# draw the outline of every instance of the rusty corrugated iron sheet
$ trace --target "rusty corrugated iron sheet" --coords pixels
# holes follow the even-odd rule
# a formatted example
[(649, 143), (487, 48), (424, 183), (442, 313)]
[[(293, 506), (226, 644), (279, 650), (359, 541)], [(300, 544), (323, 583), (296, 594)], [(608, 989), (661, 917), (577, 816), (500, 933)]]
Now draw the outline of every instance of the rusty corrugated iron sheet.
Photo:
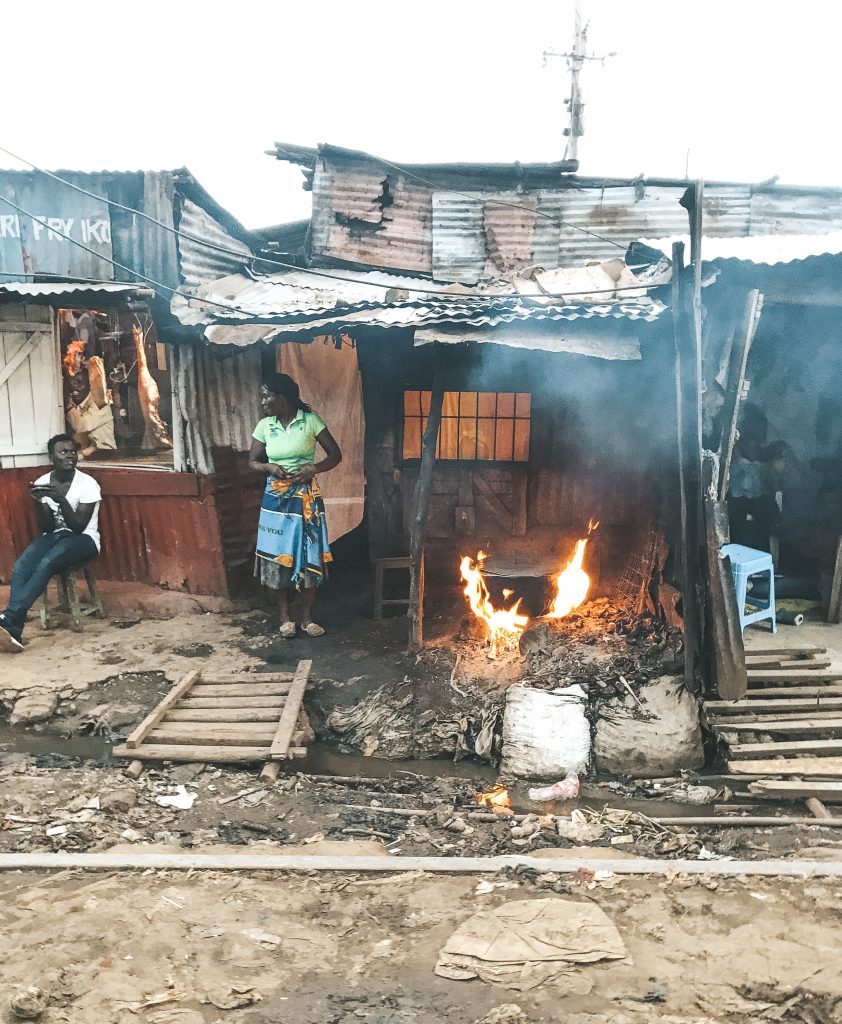
[[(94, 564), (94, 574), (103, 579), (138, 582), (200, 594), (225, 596), (228, 592), (213, 482), (175, 473), (108, 469), (97, 470), (91, 463), (84, 468), (96, 475), (104, 494), (99, 517), (104, 549)], [(7, 581), (16, 558), (37, 533), (27, 484), (42, 472), (42, 468), (0, 470), (0, 580)]]

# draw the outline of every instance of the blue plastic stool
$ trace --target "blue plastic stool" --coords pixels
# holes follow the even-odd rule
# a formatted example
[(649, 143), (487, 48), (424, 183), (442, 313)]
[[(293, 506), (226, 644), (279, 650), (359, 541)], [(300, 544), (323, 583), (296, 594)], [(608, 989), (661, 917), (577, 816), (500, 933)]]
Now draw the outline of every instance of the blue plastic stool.
[[(727, 544), (722, 547), (721, 552), (729, 556), (735, 585), (739, 616), (742, 630), (749, 624), (766, 619), (771, 620), (771, 632), (777, 633), (776, 621), (774, 565), (771, 554), (737, 544)], [(769, 591), (768, 604), (747, 594), (748, 577), (765, 572), (769, 574)], [(759, 610), (746, 613), (745, 608), (747, 604)]]

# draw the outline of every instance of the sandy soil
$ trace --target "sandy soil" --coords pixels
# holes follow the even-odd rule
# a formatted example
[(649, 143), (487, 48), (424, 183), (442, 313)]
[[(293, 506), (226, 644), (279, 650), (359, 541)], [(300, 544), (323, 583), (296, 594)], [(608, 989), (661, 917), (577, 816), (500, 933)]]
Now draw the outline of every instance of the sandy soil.
[[(0, 880), (5, 993), (17, 985), (38, 985), (48, 994), (47, 1024), (229, 1024), (350, 1024), (361, 1020), (385, 1024), (492, 1021), (526, 1024), (564, 1020), (567, 1024), (626, 1024), (655, 1021), (665, 1024), (706, 1024), (766, 1020), (829, 1024), (842, 1018), (836, 1008), (842, 994), (837, 955), (842, 936), (842, 897), (832, 883), (777, 880), (699, 880), (608, 877), (599, 882), (494, 876), (492, 892), (478, 894), (479, 877), (314, 875), (296, 876), (159, 872), (146, 875), (3, 876)], [(477, 981), (450, 981), (433, 975), (437, 954), (455, 928), (476, 911), (513, 900), (551, 897), (596, 902), (616, 925), (629, 953), (626, 960), (574, 968), (560, 981), (522, 992)], [(513, 1004), (520, 1009), (494, 1013), (494, 1008)]]

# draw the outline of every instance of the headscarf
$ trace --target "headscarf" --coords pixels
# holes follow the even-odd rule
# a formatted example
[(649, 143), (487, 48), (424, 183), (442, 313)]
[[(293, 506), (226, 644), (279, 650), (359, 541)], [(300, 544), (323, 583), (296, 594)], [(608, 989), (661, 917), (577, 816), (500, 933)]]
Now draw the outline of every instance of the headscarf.
[(275, 372), (271, 372), (264, 375), (263, 386), (272, 394), (284, 397), (294, 408), (306, 412), (312, 411), (310, 406), (301, 400), (299, 385), (291, 377), (286, 374)]

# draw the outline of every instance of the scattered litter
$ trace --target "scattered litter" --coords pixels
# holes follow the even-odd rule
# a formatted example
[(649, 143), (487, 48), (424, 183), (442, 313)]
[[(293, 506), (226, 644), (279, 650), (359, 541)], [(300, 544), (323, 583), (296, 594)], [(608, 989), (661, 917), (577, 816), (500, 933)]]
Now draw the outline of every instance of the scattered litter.
[(67, 835), (68, 827), (65, 825), (55, 825), (51, 827), (48, 827), (45, 831), (46, 835), (51, 837)]
[(501, 1004), (490, 1011), (482, 1018), (477, 1020), (474, 1024), (527, 1024), (527, 1018), (518, 1004)]
[(733, 857), (722, 855), (707, 849), (703, 844), (697, 855), (697, 860), (707, 861), (722, 860), (724, 861), (733, 860)]
[(477, 885), (475, 889), (475, 895), (484, 895), (492, 893), (495, 887), (494, 883), (487, 880), (481, 880)]
[(575, 773), (569, 773), (565, 778), (550, 786), (533, 788), (528, 789), (528, 797), (534, 802), (547, 802), (557, 800), (575, 799), (579, 793), (579, 776)]
[(573, 811), (569, 820), (558, 818), (555, 823), (557, 834), (561, 837), (577, 843), (589, 843), (598, 841), (604, 835), (604, 827), (598, 823), (590, 823), (580, 809)]
[(603, 911), (593, 904), (550, 898), (509, 902), (491, 910), (479, 911), (461, 925), (450, 937), (440, 953), (435, 970), (437, 975), (455, 980), (467, 980), (477, 977), (488, 983), (501, 984), (519, 991), (532, 989), (568, 973), (572, 965), (624, 959), (628, 952), (615, 926)]
[(155, 803), (160, 806), (171, 807), (178, 810), (188, 810), (193, 806), (198, 794), (194, 792), (188, 792), (183, 784), (175, 787), (175, 792), (165, 795), (160, 795), (155, 797)]
[(32, 1020), (39, 1018), (46, 1008), (46, 995), (41, 989), (35, 986), (30, 986), (16, 990), (9, 999), (9, 1008), (13, 1016), (19, 1019)]
[(317, 832), (311, 836), (303, 839), (303, 842), (306, 844), (318, 843), (325, 840), (325, 834), (322, 832)]
[(247, 929), (242, 933), (248, 938), (258, 943), (269, 946), (276, 946), (282, 943), (282, 937), (275, 934), (257, 929)]
[(618, 845), (629, 844), (633, 842), (633, 836), (629, 834), (621, 834), (610, 838), (610, 845)]
[(219, 1009), (235, 1009), (253, 1005), (262, 999), (262, 995), (254, 988), (250, 986), (240, 986), (236, 985), (223, 988), (208, 989), (205, 993), (200, 995), (200, 1002), (212, 1005)]

